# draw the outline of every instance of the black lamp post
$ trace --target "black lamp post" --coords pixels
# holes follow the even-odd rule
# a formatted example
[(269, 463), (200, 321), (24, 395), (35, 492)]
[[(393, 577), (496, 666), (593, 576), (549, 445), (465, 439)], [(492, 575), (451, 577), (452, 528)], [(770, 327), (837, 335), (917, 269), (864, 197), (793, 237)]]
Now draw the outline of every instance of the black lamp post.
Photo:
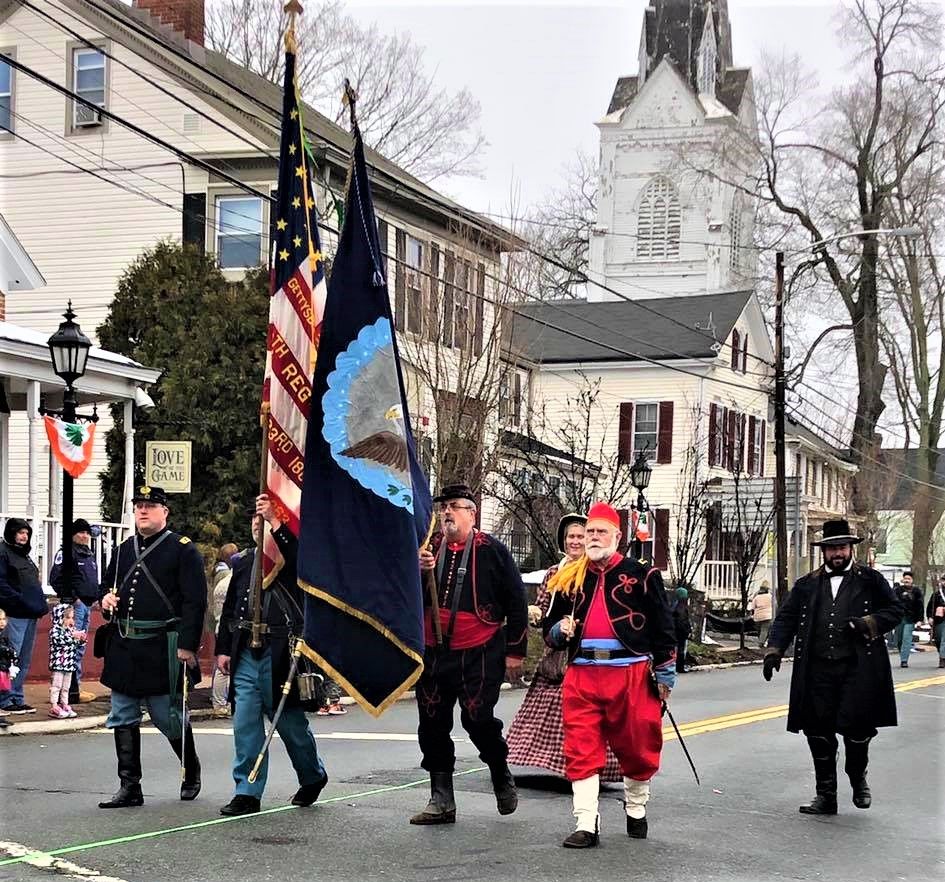
[[(48, 340), (54, 371), (66, 384), (63, 400), (62, 420), (67, 423), (75, 423), (77, 399), (73, 384), (84, 375), (91, 343), (74, 320), (75, 316), (70, 301), (64, 316), (65, 320)], [(71, 530), (73, 519), (73, 478), (68, 472), (63, 471), (62, 537), (62, 572), (60, 593), (64, 591), (67, 597), (72, 595), (74, 561)]]
[[(649, 464), (645, 451), (640, 451), (630, 470), (631, 483), (638, 492), (636, 510), (639, 515), (648, 509), (643, 493), (648, 487), (652, 473), (652, 468)], [(638, 539), (634, 529), (633, 545), (635, 558), (643, 558), (642, 541)]]

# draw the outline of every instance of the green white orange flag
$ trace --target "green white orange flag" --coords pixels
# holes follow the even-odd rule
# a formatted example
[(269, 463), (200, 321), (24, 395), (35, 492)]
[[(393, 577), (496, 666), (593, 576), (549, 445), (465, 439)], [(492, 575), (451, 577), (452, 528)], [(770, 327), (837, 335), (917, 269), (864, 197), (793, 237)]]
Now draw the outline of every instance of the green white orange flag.
[(58, 418), (45, 415), (44, 420), (47, 437), (54, 456), (64, 470), (74, 478), (78, 478), (86, 469), (91, 462), (95, 428), (95, 423), (74, 424), (65, 422)]

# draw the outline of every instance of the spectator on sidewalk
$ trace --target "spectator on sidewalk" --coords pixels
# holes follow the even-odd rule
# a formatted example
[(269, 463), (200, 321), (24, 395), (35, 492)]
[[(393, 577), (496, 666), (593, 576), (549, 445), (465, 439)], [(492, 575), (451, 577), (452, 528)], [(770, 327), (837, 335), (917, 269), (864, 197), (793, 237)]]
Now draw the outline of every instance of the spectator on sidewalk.
[[(93, 528), (86, 519), (79, 518), (74, 521), (71, 530), (73, 545), (73, 575), (70, 586), (63, 584), (63, 549), (57, 552), (49, 581), (62, 602), (72, 604), (74, 608), (75, 626), (78, 631), (88, 632), (92, 606), (98, 601), (100, 583), (97, 563), (91, 545), (93, 530), (97, 533), (98, 528)], [(86, 645), (84, 641), (76, 648), (76, 664), (69, 689), (69, 704), (80, 702), (81, 675)]]
[[(238, 546), (231, 542), (220, 546), (218, 557), (209, 581), (208, 617), (208, 630), (213, 636), (217, 633), (226, 596), (232, 574), (232, 560), (239, 552)], [(230, 707), (228, 699), (229, 689), (229, 675), (224, 673), (214, 664), (212, 676), (211, 690), (212, 712), (214, 717), (225, 717), (230, 715)]]
[(897, 597), (902, 607), (903, 617), (896, 629), (897, 643), (900, 653), (900, 668), (908, 668), (909, 655), (912, 649), (912, 638), (915, 624), (923, 619), (923, 593), (919, 587), (913, 584), (913, 574), (908, 571), (902, 574), (901, 583), (896, 592)]
[[(6, 634), (7, 618), (6, 613), (0, 608), (0, 692), (10, 690), (11, 684), (11, 678), (16, 676), (18, 669), (17, 665), (18, 659), (15, 651)], [(10, 724), (6, 718), (7, 712), (0, 709), (0, 729), (6, 729)]]
[(23, 690), (29, 671), (38, 619), (46, 615), (48, 610), (37, 566), (30, 556), (32, 529), (27, 521), (19, 518), (10, 518), (6, 522), (0, 547), (0, 606), (7, 614), (6, 634), (20, 661), (20, 668), (7, 691), (0, 691), (0, 708), (11, 714), (26, 714), (35, 712), (35, 708), (25, 703)]
[(932, 629), (933, 641), (938, 648), (939, 660), (939, 668), (945, 668), (945, 574), (939, 579), (939, 584), (930, 597), (926, 611), (926, 615)]
[(676, 643), (676, 673), (682, 673), (688, 670), (685, 664), (688, 640), (692, 635), (692, 630), (688, 600), (688, 590), (684, 587), (676, 587), (671, 605)]
[(84, 646), (86, 639), (86, 632), (76, 628), (76, 616), (74, 606), (61, 602), (52, 609), (52, 622), (49, 633), (49, 668), (51, 676), (51, 683), (49, 688), (50, 706), (48, 716), (54, 719), (64, 719), (77, 717), (76, 713), (69, 704), (70, 685), (77, 665), (79, 648)]
[(758, 626), (758, 644), (762, 649), (766, 646), (773, 616), (771, 595), (768, 583), (764, 580), (755, 596), (751, 599), (749, 607), (753, 620)]

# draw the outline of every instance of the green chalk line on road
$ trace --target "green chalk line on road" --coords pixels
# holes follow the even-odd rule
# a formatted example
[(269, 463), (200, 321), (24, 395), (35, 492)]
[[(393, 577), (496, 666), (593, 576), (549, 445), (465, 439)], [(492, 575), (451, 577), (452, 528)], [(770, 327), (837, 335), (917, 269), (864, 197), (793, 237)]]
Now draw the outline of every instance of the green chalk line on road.
[[(165, 835), (199, 829), (236, 821), (243, 821), (266, 815), (270, 815), (301, 808), (293, 805), (283, 805), (251, 814), (228, 817), (221, 817), (180, 826), (76, 845), (45, 851), (34, 851), (18, 857), (0, 860), (0, 867), (23, 862), (33, 858), (51, 858), (56, 856), (154, 838)], [(392, 785), (352, 794), (341, 795), (319, 800), (316, 805), (327, 804), (409, 789), (429, 782), (429, 777), (399, 785)], [(482, 766), (455, 773), (455, 777), (467, 775), (485, 771), (488, 767)]]

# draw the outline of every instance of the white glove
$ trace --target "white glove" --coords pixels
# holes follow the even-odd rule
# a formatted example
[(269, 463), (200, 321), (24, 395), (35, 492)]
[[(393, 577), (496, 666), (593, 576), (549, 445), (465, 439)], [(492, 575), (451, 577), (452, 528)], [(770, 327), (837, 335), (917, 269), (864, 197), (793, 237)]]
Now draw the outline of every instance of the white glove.
[(529, 624), (536, 627), (542, 621), (543, 615), (541, 607), (534, 605), (528, 605), (528, 616)]
[(15, 679), (20, 671), (20, 669), (17, 665), (11, 664), (9, 668), (9, 675), (11, 680)]

